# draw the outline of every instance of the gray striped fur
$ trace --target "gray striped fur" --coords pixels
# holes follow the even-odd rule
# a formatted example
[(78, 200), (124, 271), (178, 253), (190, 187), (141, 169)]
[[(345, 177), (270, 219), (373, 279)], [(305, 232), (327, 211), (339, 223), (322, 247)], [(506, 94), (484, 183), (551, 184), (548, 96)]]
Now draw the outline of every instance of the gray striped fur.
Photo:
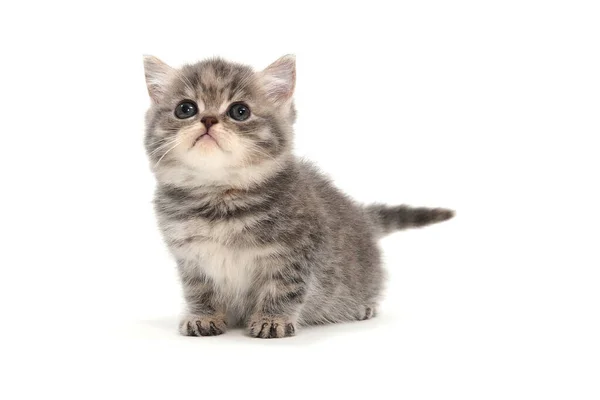
[[(368, 319), (374, 315), (385, 280), (376, 239), (398, 229), (422, 226), (448, 219), (453, 215), (450, 210), (378, 205), (363, 207), (342, 193), (310, 163), (298, 159), (292, 154), (293, 126), (296, 116), (292, 96), (295, 83), (295, 59), (287, 55), (259, 73), (244, 65), (213, 59), (175, 69), (152, 57), (145, 57), (146, 77), (152, 104), (148, 111), (145, 145), (157, 183), (155, 206), (159, 227), (170, 250), (176, 260), (188, 309), (180, 324), (180, 333), (192, 336), (222, 335), (230, 325), (244, 324), (251, 336), (264, 338), (294, 336), (297, 326)], [(244, 101), (251, 109), (251, 118), (238, 123), (226, 115), (228, 104)], [(187, 99), (198, 103), (199, 114), (183, 121), (176, 118), (173, 111), (179, 102)], [(204, 140), (205, 127), (199, 120), (204, 116), (216, 117), (219, 121), (209, 129), (214, 139)]]

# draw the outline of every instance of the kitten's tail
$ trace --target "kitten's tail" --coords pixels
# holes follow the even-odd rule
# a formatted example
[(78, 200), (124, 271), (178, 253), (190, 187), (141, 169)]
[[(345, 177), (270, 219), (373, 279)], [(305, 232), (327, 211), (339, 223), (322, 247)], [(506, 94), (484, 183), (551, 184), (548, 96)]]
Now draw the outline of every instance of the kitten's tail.
[(450, 219), (456, 214), (453, 210), (441, 208), (412, 207), (405, 205), (393, 206), (389, 206), (381, 204), (375, 204), (365, 207), (366, 212), (371, 218), (378, 231), (378, 236), (382, 237), (395, 231), (405, 229), (423, 227), (428, 225), (445, 221)]

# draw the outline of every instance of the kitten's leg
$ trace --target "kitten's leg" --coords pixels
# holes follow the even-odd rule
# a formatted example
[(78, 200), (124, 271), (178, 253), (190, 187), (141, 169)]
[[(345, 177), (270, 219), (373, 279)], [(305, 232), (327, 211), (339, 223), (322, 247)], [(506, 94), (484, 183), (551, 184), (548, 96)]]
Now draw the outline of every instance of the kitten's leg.
[(219, 300), (213, 284), (210, 279), (199, 271), (195, 271), (191, 273), (180, 268), (180, 272), (183, 288), (184, 296), (188, 309), (188, 314), (180, 321), (179, 328), (179, 332), (185, 336), (214, 336), (222, 334), (226, 332), (227, 328), (225, 307)]
[(296, 322), (307, 293), (307, 284), (310, 272), (307, 265), (297, 262), (292, 262), (282, 267), (270, 270), (262, 276), (262, 284), (256, 288), (255, 296), (257, 300), (255, 311), (248, 322), (248, 331), (251, 337), (266, 338), (280, 338), (294, 335), (296, 330)]

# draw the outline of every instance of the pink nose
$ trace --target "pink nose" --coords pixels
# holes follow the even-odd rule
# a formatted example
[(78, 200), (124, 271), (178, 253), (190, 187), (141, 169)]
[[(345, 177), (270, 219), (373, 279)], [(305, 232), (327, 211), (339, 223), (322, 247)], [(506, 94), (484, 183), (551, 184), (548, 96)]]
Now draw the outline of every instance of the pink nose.
[(216, 117), (210, 116), (206, 116), (201, 119), (201, 124), (202, 122), (205, 126), (207, 130), (210, 129), (211, 126), (218, 123), (218, 119)]

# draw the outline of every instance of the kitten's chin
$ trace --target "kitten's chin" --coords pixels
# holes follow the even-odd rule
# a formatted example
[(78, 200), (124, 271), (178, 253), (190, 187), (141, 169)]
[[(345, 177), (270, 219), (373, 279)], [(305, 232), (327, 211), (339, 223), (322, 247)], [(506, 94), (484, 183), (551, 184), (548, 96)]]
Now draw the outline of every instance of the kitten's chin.
[(213, 135), (207, 133), (203, 133), (197, 137), (188, 145), (187, 149), (179, 149), (177, 157), (187, 166), (198, 171), (198, 173), (203, 173), (226, 169), (233, 163), (231, 154), (223, 149), (218, 139)]

